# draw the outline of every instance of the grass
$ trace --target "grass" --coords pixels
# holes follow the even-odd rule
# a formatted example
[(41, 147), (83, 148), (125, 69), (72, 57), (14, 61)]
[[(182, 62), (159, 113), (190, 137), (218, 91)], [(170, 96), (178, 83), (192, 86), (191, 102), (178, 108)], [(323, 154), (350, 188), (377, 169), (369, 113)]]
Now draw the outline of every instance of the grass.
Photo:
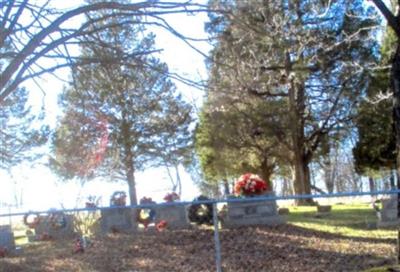
[(396, 238), (396, 232), (394, 228), (376, 229), (377, 217), (374, 211), (369, 204), (363, 203), (355, 203), (353, 204), (340, 204), (332, 205), (332, 212), (323, 216), (317, 216), (316, 207), (310, 206), (289, 207), (290, 213), (288, 216), (288, 223), (301, 227), (318, 231), (322, 231), (330, 233), (338, 234), (349, 237), (380, 238)]
[[(371, 208), (370, 204), (364, 203), (355, 203), (351, 204), (340, 204), (332, 205), (332, 212), (323, 216), (317, 216), (316, 207), (308, 206), (289, 207), (290, 213), (288, 216), (288, 223), (301, 227), (317, 231), (321, 231), (330, 233), (339, 234), (348, 237), (379, 238), (385, 238), (396, 239), (397, 235), (396, 229), (394, 228), (376, 229), (377, 217), (375, 211)], [(377, 272), (400, 271), (400, 266), (385, 266), (383, 267), (378, 267), (366, 270), (365, 272)]]
[(369, 269), (364, 272), (389, 272), (400, 271), (400, 266), (383, 266), (385, 267), (381, 267)]

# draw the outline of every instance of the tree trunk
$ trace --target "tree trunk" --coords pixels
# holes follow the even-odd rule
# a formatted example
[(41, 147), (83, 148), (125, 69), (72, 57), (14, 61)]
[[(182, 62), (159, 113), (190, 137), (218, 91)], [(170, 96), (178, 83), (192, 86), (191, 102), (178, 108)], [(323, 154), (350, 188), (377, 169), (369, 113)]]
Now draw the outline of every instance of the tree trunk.
[(368, 178), (369, 184), (369, 188), (370, 192), (375, 191), (375, 182), (373, 178), (374, 177), (369, 176)]
[(128, 168), (127, 175), (127, 180), (129, 192), (130, 205), (136, 205), (138, 204), (137, 197), (136, 188), (136, 184), (135, 179), (133, 166), (131, 166), (129, 170)]
[(176, 164), (173, 166), (175, 167), (176, 175), (176, 183), (178, 192), (176, 193), (180, 196), (178, 197), (181, 197), (182, 191), (182, 186), (181, 179), (178, 167), (180, 166)]
[(328, 154), (327, 158), (325, 158), (323, 166), (324, 176), (324, 180), (326, 188), (329, 194), (334, 192), (335, 177), (335, 173), (336, 174), (332, 164), (331, 158)]
[(217, 183), (214, 187), (213, 185), (213, 195), (215, 198), (219, 198), (220, 197), (220, 193), (219, 186)]
[[(311, 194), (310, 174), (308, 162), (301, 156), (299, 156), (296, 160), (294, 167), (295, 167), (295, 174), (294, 187), (295, 195), (301, 195), (305, 194), (307, 195)], [(310, 198), (306, 198), (304, 199), (298, 199), (295, 201), (296, 205), (313, 205), (314, 201)]]
[[(391, 76), (391, 85), (393, 92), (393, 120), (395, 129), (396, 143), (396, 155), (397, 153), (396, 162), (396, 168), (397, 176), (400, 177), (400, 41), (400, 37), (398, 37), (397, 47), (395, 55), (393, 59), (392, 65)], [(397, 245), (398, 247), (397, 252), (397, 262), (400, 263), (400, 226), (398, 232), (398, 240)], [(397, 213), (399, 219), (400, 217), (400, 192), (397, 196), (398, 200), (397, 207)], [(397, 189), (400, 190), (400, 184), (398, 181), (397, 185)]]
[(267, 160), (265, 160), (262, 162), (261, 169), (261, 173), (260, 177), (270, 185), (270, 190), (273, 190), (273, 185), (271, 181), (271, 177), (273, 173), (275, 166), (275, 164), (274, 163), (270, 164)]
[[(301, 79), (296, 79), (292, 76), (290, 83), (288, 94), (289, 94), (289, 100), (288, 98), (289, 106), (290, 126), (292, 142), (293, 164), (295, 171), (294, 190), (296, 195), (305, 194), (311, 194), (310, 173), (309, 168), (310, 156), (311, 154), (307, 152), (306, 148), (305, 125), (304, 115), (305, 111), (305, 89), (304, 84)], [(287, 78), (290, 78), (290, 74), (292, 71), (292, 64), (290, 60), (290, 55), (288, 52), (286, 55), (285, 67)], [(295, 201), (296, 205), (304, 205), (315, 204), (311, 198), (305, 199), (298, 199)]]
[(290, 179), (284, 177), (283, 180), (282, 191), (282, 195), (284, 196), (288, 196), (293, 194), (293, 191), (291, 187), (291, 183)]
[[(375, 185), (375, 181), (373, 177), (368, 177), (369, 189), (370, 192), (372, 192), (376, 190)], [(371, 195), (372, 202), (373, 201), (377, 200), (376, 199), (376, 197)]]
[(223, 179), (224, 192), (225, 196), (228, 196), (230, 193), (229, 184), (227, 179)]
[(391, 190), (395, 190), (396, 189), (395, 174), (393, 170), (390, 170), (390, 188)]

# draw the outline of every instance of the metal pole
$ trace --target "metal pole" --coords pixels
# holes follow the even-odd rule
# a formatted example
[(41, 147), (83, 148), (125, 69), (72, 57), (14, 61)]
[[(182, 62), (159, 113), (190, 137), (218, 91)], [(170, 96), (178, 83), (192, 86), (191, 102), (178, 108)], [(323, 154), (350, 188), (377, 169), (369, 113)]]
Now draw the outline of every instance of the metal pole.
[(11, 211), (11, 207), (9, 204), (8, 209), (10, 215), (9, 218), (9, 222), (10, 228), (12, 226), (12, 222)]
[[(399, 223), (400, 217), (400, 193), (398, 193), (397, 196), (397, 225), (398, 223), (397, 230), (397, 243), (396, 248), (397, 246), (396, 259), (396, 263), (399, 264), (400, 264), (400, 227)], [(399, 158), (397, 158), (397, 170), (396, 168), (397, 176), (397, 188), (399, 191), (400, 187), (400, 182), (399, 167), (400, 161), (399, 163)]]
[(221, 247), (219, 237), (218, 215), (217, 206), (215, 202), (213, 204), (213, 213), (214, 233), (215, 248), (216, 256), (216, 271), (218, 272), (222, 272), (221, 259)]

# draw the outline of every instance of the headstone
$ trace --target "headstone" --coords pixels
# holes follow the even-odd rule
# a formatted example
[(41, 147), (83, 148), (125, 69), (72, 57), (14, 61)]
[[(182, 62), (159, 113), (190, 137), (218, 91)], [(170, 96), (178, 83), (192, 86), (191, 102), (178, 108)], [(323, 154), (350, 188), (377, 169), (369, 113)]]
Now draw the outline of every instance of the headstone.
[[(275, 200), (260, 200), (262, 201), (240, 202), (228, 202), (226, 216), (223, 222), (223, 226), (230, 227), (244, 226), (253, 225), (279, 225), (285, 223), (285, 218), (279, 215), (278, 212), (276, 202)], [(270, 193), (268, 194), (272, 196), (274, 194)]]
[(190, 227), (190, 225), (187, 216), (186, 207), (182, 205), (168, 205), (166, 206), (157, 206), (156, 210), (155, 221), (156, 223), (161, 221), (164, 220), (167, 222), (167, 228), (186, 228)]
[(278, 210), (278, 214), (281, 215), (286, 215), (290, 214), (290, 210), (287, 208), (279, 208)]
[(35, 228), (35, 235), (36, 239), (41, 239), (41, 237), (47, 237), (53, 239), (62, 239), (76, 236), (75, 235), (74, 226), (74, 216), (69, 214), (64, 214), (56, 218), (59, 219), (66, 220), (62, 222), (56, 222), (52, 219), (50, 214), (45, 216), (41, 215), (39, 218), (39, 222)]
[(394, 195), (389, 198), (385, 199), (382, 199), (382, 208), (381, 210), (377, 212), (378, 220), (378, 227), (398, 226), (400, 222), (398, 218), (397, 217), (397, 195)]
[(101, 210), (101, 230), (103, 233), (114, 232), (131, 232), (136, 230), (137, 228), (136, 224), (136, 220), (134, 216), (133, 209), (123, 207), (119, 208), (115, 208), (111, 209)]
[(320, 213), (330, 213), (332, 208), (332, 206), (330, 205), (318, 205), (317, 208), (317, 212)]
[(14, 251), (15, 249), (15, 245), (14, 236), (10, 225), (4, 225), (0, 226), (0, 248), (6, 248), (7, 251)]

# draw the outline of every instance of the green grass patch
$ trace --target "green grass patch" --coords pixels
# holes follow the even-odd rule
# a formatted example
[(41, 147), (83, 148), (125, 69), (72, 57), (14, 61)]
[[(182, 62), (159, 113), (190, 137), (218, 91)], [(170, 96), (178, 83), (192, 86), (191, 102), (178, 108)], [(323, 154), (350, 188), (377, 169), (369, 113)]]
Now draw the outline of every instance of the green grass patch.
[(379, 267), (366, 270), (363, 272), (387, 272), (400, 271), (400, 266), (385, 266), (383, 267)]
[(338, 234), (350, 237), (388, 238), (396, 238), (396, 230), (393, 228), (377, 229), (377, 217), (375, 212), (369, 204), (363, 203), (357, 203), (353, 204), (342, 204), (332, 205), (332, 210), (329, 214), (317, 216), (317, 207), (307, 206), (289, 207), (290, 213), (288, 216), (288, 223), (304, 228)]

